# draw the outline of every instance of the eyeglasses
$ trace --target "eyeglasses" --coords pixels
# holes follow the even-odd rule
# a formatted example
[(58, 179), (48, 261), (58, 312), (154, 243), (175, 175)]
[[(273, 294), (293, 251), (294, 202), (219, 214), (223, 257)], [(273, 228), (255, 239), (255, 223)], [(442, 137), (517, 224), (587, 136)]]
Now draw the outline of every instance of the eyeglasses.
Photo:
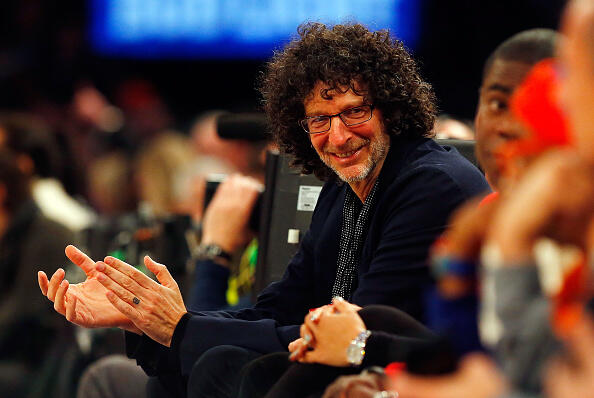
[(373, 105), (363, 105), (347, 109), (339, 113), (331, 115), (320, 115), (307, 117), (299, 121), (299, 123), (306, 132), (310, 134), (316, 134), (326, 132), (330, 130), (332, 118), (337, 117), (338, 116), (346, 126), (350, 127), (364, 123), (370, 120), (372, 116)]

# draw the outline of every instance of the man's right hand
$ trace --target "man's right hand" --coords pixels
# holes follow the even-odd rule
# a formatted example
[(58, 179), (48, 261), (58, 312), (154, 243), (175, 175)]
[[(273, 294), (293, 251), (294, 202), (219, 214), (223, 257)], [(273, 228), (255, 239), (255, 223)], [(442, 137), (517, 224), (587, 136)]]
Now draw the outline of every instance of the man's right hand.
[(259, 193), (262, 189), (262, 185), (255, 179), (235, 174), (229, 177), (220, 184), (205, 212), (202, 225), (203, 231), (202, 244), (216, 244), (226, 251), (231, 253), (249, 242), (251, 235), (248, 224), (253, 208), (256, 203)]
[(97, 272), (95, 268), (95, 262), (74, 246), (70, 245), (65, 248), (66, 255), (72, 262), (83, 270), (87, 277), (84, 282), (71, 285), (64, 279), (65, 275), (64, 270), (58, 268), (49, 281), (46, 274), (42, 271), (38, 271), (38, 280), (41, 291), (48, 299), (54, 303), (54, 307), (57, 312), (65, 316), (67, 320), (77, 325), (88, 328), (111, 327), (118, 327), (139, 334), (141, 333), (135, 325), (110, 303), (106, 296), (107, 289), (97, 280)]

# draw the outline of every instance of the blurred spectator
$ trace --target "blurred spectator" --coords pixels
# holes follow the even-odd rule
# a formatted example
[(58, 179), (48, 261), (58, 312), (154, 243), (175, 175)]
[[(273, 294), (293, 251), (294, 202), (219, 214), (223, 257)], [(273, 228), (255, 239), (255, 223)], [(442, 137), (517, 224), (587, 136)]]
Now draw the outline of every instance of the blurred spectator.
[(205, 192), (207, 180), (218, 179), (224, 176), (232, 173), (234, 169), (226, 162), (213, 156), (196, 155), (193, 160), (179, 171), (176, 175), (173, 182), (173, 194), (177, 209), (182, 214), (189, 214), (196, 224), (200, 224), (202, 220), (205, 206)]
[(488, 58), (483, 69), (483, 78), (479, 93), (479, 103), (475, 119), (476, 143), (477, 159), (485, 171), (486, 177), (492, 188), (497, 191), (502, 189), (501, 172), (502, 174), (501, 159), (503, 145), (509, 142), (528, 137), (527, 127), (511, 112), (509, 104), (511, 96), (535, 63), (544, 59), (554, 57), (557, 38), (556, 32), (546, 29), (533, 29), (516, 34), (499, 45)]
[(153, 138), (164, 130), (172, 126), (173, 120), (167, 107), (160, 94), (151, 82), (141, 79), (131, 79), (123, 81), (116, 89), (114, 104), (123, 111), (125, 122), (124, 129), (133, 143), (138, 144)]
[(194, 150), (200, 154), (212, 156), (221, 159), (231, 166), (236, 172), (256, 178), (262, 182), (264, 178), (265, 150), (267, 145), (267, 141), (254, 142), (240, 139), (234, 140), (225, 140), (220, 138), (217, 132), (217, 118), (226, 113), (222, 111), (211, 111), (197, 118), (190, 130)]
[(136, 209), (137, 203), (137, 197), (132, 175), (132, 163), (123, 151), (112, 151), (93, 160), (87, 172), (87, 196), (90, 204), (97, 210), (100, 215), (109, 217), (121, 215), (128, 212), (132, 212)]
[[(545, 383), (548, 397), (592, 397), (592, 354), (594, 340), (591, 317), (587, 314), (592, 311), (592, 290), (591, 279), (594, 236), (593, 178), (594, 174), (594, 135), (592, 131), (594, 96), (594, 51), (592, 31), (594, 24), (594, 4), (590, 1), (571, 1), (568, 6), (563, 25), (568, 38), (561, 43), (560, 50), (563, 74), (553, 73), (552, 100), (561, 91), (575, 142), (573, 149), (548, 153), (530, 166), (514, 189), (514, 194), (502, 197), (486, 219), (479, 221), (488, 225), (484, 240), (482, 260), (488, 276), (494, 283), (496, 312), (504, 326), (502, 338), (498, 342), (500, 360), (514, 389), (510, 396), (541, 396), (540, 383)], [(558, 243), (569, 244), (585, 252), (582, 264), (572, 268), (563, 281), (562, 288), (554, 297), (547, 297), (535, 263), (535, 257), (538, 252), (537, 244), (543, 237), (554, 238)], [(462, 377), (466, 372), (462, 371), (443, 380), (397, 377), (394, 387), (403, 397), (449, 397), (447, 390), (456, 391), (455, 396), (501, 396), (502, 391), (492, 390), (486, 395), (479, 394), (477, 390), (488, 391), (483, 388), (496, 382), (500, 377), (496, 374), (486, 377), (477, 389), (476, 377)], [(553, 331), (567, 344), (562, 359), (556, 360), (546, 374), (540, 373), (546, 358), (557, 346)], [(560, 76), (561, 87), (556, 86)]]
[(108, 253), (135, 264), (141, 264), (143, 256), (148, 253), (172, 265), (172, 272), (180, 277), (184, 274), (189, 252), (184, 235), (185, 230), (190, 227), (190, 217), (179, 213), (179, 205), (174, 188), (176, 176), (192, 162), (192, 154), (186, 137), (176, 132), (165, 131), (155, 137), (142, 146), (134, 160), (130, 161), (125, 154), (116, 151), (98, 158), (93, 163), (90, 170), (89, 183), (92, 202), (104, 211), (100, 220), (87, 231), (85, 245), (92, 256), (100, 257)]
[(64, 167), (62, 163), (63, 161), (55, 140), (44, 124), (32, 115), (23, 113), (6, 113), (0, 115), (0, 144), (14, 152), (19, 166), (23, 172), (31, 178), (32, 184), (32, 196), (45, 215), (75, 231), (79, 231), (89, 226), (94, 220), (95, 216), (93, 212), (66, 193), (59, 178)]
[(66, 263), (64, 247), (73, 240), (73, 233), (63, 226), (45, 217), (32, 199), (30, 191), (31, 176), (26, 174), (18, 167), (17, 157), (4, 149), (0, 149), (0, 283), (2, 287), (0, 297), (0, 387), (3, 396), (31, 396), (35, 392), (48, 396), (57, 370), (55, 366), (60, 354), (56, 349), (68, 339), (70, 327), (54, 317), (48, 316), (46, 303), (38, 298), (35, 293), (38, 288), (33, 276), (38, 267), (43, 267), (45, 272), (53, 272)]
[(174, 182), (177, 175), (191, 163), (193, 156), (188, 139), (184, 136), (178, 133), (166, 130), (151, 140), (141, 149), (136, 158), (134, 175), (138, 188), (138, 195), (141, 202), (150, 207), (150, 212), (157, 218), (168, 216), (178, 212), (178, 204), (174, 189)]
[(471, 123), (466, 121), (462, 121), (448, 115), (442, 115), (437, 118), (434, 126), (435, 138), (441, 139), (475, 140), (475, 135)]

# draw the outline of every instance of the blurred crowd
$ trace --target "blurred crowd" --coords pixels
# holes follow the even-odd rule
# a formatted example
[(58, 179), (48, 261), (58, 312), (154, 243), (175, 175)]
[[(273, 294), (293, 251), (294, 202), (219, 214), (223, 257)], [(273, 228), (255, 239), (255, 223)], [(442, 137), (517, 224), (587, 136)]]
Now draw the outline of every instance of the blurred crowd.
[[(224, 140), (217, 135), (217, 118), (226, 112), (212, 111), (199, 116), (188, 132), (182, 133), (166, 127), (165, 119), (154, 124), (141, 115), (142, 123), (162, 128), (148, 132), (131, 120), (128, 113), (108, 103), (96, 89), (86, 86), (73, 100), (72, 134), (64, 133), (60, 140), (49, 122), (37, 114), (24, 111), (3, 111), (0, 115), (2, 218), (0, 233), (0, 263), (3, 277), (2, 312), (2, 362), (8, 369), (11, 362), (19, 363), (18, 368), (2, 374), (7, 386), (14, 383), (31, 385), (32, 375), (38, 373), (47, 380), (56, 368), (40, 360), (48, 358), (55, 340), (72, 340), (72, 331), (48, 315), (44, 302), (39, 300), (35, 278), (31, 278), (39, 267), (50, 274), (65, 264), (64, 248), (69, 244), (76, 244), (98, 258), (106, 253), (138, 265), (146, 254), (150, 254), (168, 263), (182, 286), (191, 273), (187, 265), (202, 232), (201, 223), (204, 211), (207, 180), (220, 181), (222, 175), (240, 173), (254, 182), (255, 192), (263, 181), (266, 141)], [(248, 293), (253, 277), (252, 269), (243, 286), (235, 287)], [(102, 123), (120, 123), (115, 132), (104, 131)], [(35, 342), (26, 353), (20, 348), (25, 342)], [(239, 300), (238, 292), (230, 292), (233, 305)], [(67, 190), (68, 182), (77, 181), (76, 189)], [(158, 112), (146, 111), (159, 119)], [(73, 179), (64, 178), (68, 173)]]

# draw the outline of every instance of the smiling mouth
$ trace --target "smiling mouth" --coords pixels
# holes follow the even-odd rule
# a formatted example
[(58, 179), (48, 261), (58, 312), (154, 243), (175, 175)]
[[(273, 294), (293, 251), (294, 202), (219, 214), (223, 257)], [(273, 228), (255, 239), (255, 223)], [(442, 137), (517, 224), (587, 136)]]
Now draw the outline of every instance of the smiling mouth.
[(365, 145), (362, 145), (362, 146), (347, 152), (333, 152), (330, 154), (340, 159), (343, 159), (348, 158), (354, 155), (362, 149)]
[(346, 158), (351, 156), (356, 153), (359, 149), (348, 152), (338, 153), (334, 153), (333, 155), (339, 158)]

